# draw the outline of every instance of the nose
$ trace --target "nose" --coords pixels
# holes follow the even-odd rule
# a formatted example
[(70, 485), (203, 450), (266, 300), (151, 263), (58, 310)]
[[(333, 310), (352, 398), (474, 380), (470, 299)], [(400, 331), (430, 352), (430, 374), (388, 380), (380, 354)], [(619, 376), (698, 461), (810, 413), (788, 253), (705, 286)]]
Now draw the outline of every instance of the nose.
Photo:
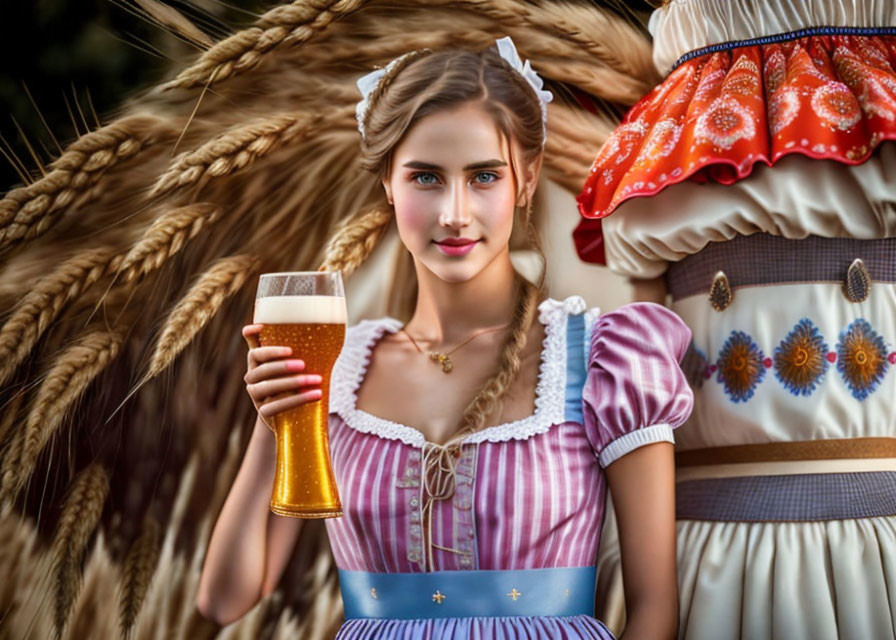
[(441, 211), (439, 217), (439, 224), (444, 227), (458, 230), (467, 226), (471, 223), (472, 219), (471, 213), (469, 209), (470, 205), (466, 192), (465, 185), (459, 185), (455, 183), (447, 192), (441, 204)]

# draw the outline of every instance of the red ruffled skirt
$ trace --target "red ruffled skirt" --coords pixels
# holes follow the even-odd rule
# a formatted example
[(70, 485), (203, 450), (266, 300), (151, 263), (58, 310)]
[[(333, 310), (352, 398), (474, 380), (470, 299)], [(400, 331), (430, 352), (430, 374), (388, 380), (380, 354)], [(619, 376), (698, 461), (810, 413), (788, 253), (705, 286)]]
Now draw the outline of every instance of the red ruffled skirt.
[(760, 39), (763, 43), (733, 43), (711, 47), (719, 50), (698, 55), (678, 65), (666, 80), (641, 99), (629, 112), (599, 152), (577, 202), (583, 218), (573, 235), (581, 260), (605, 264), (600, 220), (629, 198), (653, 195), (667, 186), (689, 179), (700, 182), (710, 180), (729, 184), (748, 176), (758, 161), (770, 165), (791, 152), (856, 165), (866, 160), (882, 140), (896, 140), (896, 29), (893, 35), (809, 35), (788, 34)]

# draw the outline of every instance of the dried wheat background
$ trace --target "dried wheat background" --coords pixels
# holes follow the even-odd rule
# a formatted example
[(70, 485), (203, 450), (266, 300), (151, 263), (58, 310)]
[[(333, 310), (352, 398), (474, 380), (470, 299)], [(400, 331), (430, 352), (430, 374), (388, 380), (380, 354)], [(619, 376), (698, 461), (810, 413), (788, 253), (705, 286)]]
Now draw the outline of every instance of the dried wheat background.
[[(358, 169), (355, 78), (413, 48), (449, 46), (483, 47), (508, 34), (560, 98), (550, 105), (545, 171), (549, 180), (575, 194), (619, 113), (652, 86), (654, 76), (644, 29), (634, 20), (590, 2), (526, 2), (514, 0), (302, 0), (274, 7), (248, 27), (219, 42), (207, 41), (187, 20), (156, 0), (136, 0), (163, 18), (167, 27), (203, 44), (204, 52), (160, 84), (130, 99), (105, 123), (70, 143), (57, 158), (0, 200), (0, 573), (0, 637), (5, 638), (332, 638), (342, 615), (335, 574), (321, 521), (307, 525), (278, 591), (225, 630), (199, 617), (193, 601), (210, 531), (239, 465), (253, 422), (253, 410), (244, 388), (245, 348), (239, 330), (251, 317), (256, 278), (261, 272), (315, 269), (334, 226), (367, 210), (376, 201), (378, 184)], [(369, 299), (374, 306), (386, 299), (383, 286)], [(580, 107), (585, 96), (595, 99), (596, 112)]]

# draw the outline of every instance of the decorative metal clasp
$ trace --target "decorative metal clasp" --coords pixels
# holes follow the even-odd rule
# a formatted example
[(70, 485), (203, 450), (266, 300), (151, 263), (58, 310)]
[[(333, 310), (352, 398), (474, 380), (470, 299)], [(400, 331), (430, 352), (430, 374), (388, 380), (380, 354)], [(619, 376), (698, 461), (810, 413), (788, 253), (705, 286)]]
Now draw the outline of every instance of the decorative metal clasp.
[(853, 261), (848, 270), (843, 286), (844, 295), (852, 302), (863, 302), (868, 298), (871, 286), (871, 278), (867, 268), (862, 260), (858, 258)]
[(726, 275), (723, 271), (719, 270), (715, 275), (709, 293), (709, 300), (712, 307), (717, 311), (722, 311), (729, 306), (733, 298), (733, 293)]

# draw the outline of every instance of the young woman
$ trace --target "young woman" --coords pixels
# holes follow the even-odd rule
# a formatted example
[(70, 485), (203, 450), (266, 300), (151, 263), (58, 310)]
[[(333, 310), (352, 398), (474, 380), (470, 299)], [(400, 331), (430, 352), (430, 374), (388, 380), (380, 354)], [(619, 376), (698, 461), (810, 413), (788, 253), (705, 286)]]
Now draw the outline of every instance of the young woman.
[[(693, 399), (678, 365), (691, 334), (673, 313), (656, 304), (635, 304), (600, 317), (579, 298), (542, 301), (542, 287), (520, 278), (509, 261), (509, 241), (515, 226), (530, 230), (529, 211), (542, 160), (547, 93), (528, 65), (522, 65), (510, 40), (482, 52), (425, 50), (407, 54), (359, 85), (366, 94), (357, 111), (365, 166), (382, 177), (384, 208), (362, 216), (331, 241), (325, 266), (349, 271), (362, 262), (392, 219), (414, 263), (417, 285), (416, 303), (407, 324), (391, 318), (364, 321), (350, 329), (332, 379), (329, 428), (332, 460), (346, 514), (326, 522), (347, 612), (339, 638), (612, 638), (612, 634), (593, 617), (594, 567), (608, 484), (617, 508), (629, 615), (624, 638), (674, 638), (677, 622), (674, 527), (672, 430), (688, 417)], [(286, 348), (253, 346), (259, 324), (242, 329), (250, 345), (246, 383), (259, 415), (244, 461), (214, 530), (202, 576), (197, 605), (203, 614), (224, 624), (238, 618), (275, 587), (293, 548), (303, 521), (273, 515), (268, 507), (274, 473), (275, 439), (265, 424), (275, 413), (321, 398), (320, 379)]]

